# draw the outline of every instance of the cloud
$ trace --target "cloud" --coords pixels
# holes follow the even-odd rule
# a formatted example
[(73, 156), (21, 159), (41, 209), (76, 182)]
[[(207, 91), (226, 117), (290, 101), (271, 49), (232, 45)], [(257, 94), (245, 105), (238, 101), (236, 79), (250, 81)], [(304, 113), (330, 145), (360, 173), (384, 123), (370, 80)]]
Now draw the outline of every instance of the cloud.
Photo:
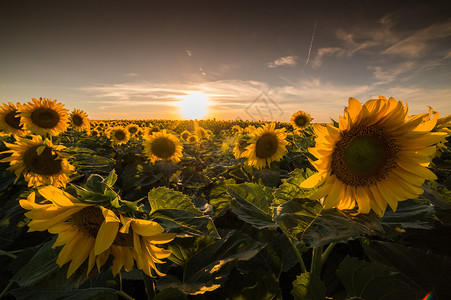
[(185, 52), (188, 56), (192, 56), (192, 51), (190, 50), (185, 50)]
[(281, 57), (273, 61), (274, 62), (267, 63), (267, 67), (272, 68), (273, 68), (286, 65), (296, 65), (297, 61), (297, 57), (295, 56), (284, 56), (286, 57)]
[(419, 57), (425, 54), (430, 49), (433, 47), (433, 41), (451, 36), (451, 18), (442, 23), (436, 23), (429, 26), (421, 30), (415, 32), (406, 38), (403, 39), (394, 44), (382, 52), (382, 54), (400, 55), (410, 57)]
[(378, 81), (373, 84), (377, 85), (390, 83), (395, 80), (400, 75), (410, 71), (414, 69), (417, 65), (415, 62), (409, 61), (401, 63), (389, 68), (385, 68), (381, 66), (368, 66), (369, 70), (373, 71), (373, 77)]
[(327, 56), (331, 56), (335, 55), (340, 57), (344, 55), (346, 51), (343, 49), (339, 47), (325, 47), (327, 48), (322, 48), (318, 49), (317, 54), (313, 60), (311, 64), (313, 68), (317, 68), (321, 66), (323, 63), (323, 57)]
[(139, 74), (137, 73), (128, 73), (124, 75), (127, 77), (132, 78), (139, 76)]

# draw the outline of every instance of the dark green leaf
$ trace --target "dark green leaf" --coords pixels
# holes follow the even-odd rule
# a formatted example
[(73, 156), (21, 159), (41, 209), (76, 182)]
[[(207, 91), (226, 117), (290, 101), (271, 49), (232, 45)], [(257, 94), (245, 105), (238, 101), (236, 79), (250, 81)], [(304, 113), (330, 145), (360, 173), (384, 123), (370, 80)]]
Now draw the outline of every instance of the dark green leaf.
[(310, 300), (324, 300), (326, 295), (326, 288), (324, 284), (321, 279), (316, 277), (312, 277), (310, 273), (307, 272), (300, 275), (301, 276), (297, 276), (295, 281), (293, 281), (293, 288), (291, 292), (295, 299)]
[(368, 262), (347, 256), (338, 267), (336, 274), (345, 287), (348, 294), (348, 298), (352, 298), (372, 300), (391, 300), (402, 299), (409, 300), (420, 299), (423, 294), (414, 287), (408, 284), (405, 278), (394, 268), (375, 262)]
[(315, 173), (309, 169), (296, 169), (291, 173), (291, 177), (288, 179), (283, 179), (282, 182), (283, 182), (279, 187), (274, 193), (274, 201), (273, 205), (277, 206), (287, 201), (297, 198), (306, 198), (313, 193), (316, 189), (306, 189), (299, 186), (304, 180)]
[(272, 189), (264, 186), (253, 183), (238, 184), (228, 185), (228, 194), (233, 198), (232, 207), (233, 211), (241, 220), (261, 229), (275, 226), (275, 224), (272, 220), (270, 206), (273, 200)]
[(65, 291), (47, 291), (32, 289), (21, 289), (11, 293), (19, 300), (85, 300), (110, 300), (119, 299), (117, 295), (117, 291), (113, 289), (107, 288), (97, 287), (95, 288), (81, 289), (77, 290)]

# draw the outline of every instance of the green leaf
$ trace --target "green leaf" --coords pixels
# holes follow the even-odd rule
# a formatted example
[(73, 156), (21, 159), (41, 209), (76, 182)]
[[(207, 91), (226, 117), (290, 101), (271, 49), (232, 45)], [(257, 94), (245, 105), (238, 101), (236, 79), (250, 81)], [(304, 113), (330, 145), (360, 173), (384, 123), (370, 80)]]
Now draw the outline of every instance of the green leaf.
[(58, 251), (51, 248), (54, 242), (55, 241), (49, 241), (43, 245), (31, 259), (11, 280), (15, 281), (18, 285), (22, 287), (26, 287), (31, 286), (44, 279), (53, 273), (59, 270), (59, 266), (55, 263), (58, 255)]
[(418, 198), (426, 200), (433, 204), (435, 208), (436, 216), (443, 224), (447, 226), (451, 226), (451, 191), (446, 188), (445, 186), (433, 181), (426, 181), (423, 185), (424, 193)]
[(279, 187), (274, 193), (274, 201), (273, 205), (276, 206), (281, 204), (284, 202), (297, 198), (306, 198), (313, 193), (316, 189), (306, 189), (299, 186), (303, 181), (315, 173), (309, 169), (296, 169), (291, 173), (291, 177), (288, 179), (283, 179), (282, 182), (283, 182)]
[(217, 217), (224, 215), (227, 210), (230, 209), (231, 202), (231, 198), (227, 192), (227, 185), (234, 184), (236, 180), (232, 179), (228, 179), (214, 186), (210, 192), (210, 197), (209, 202), (215, 209), (214, 215)]
[(373, 241), (368, 244), (363, 244), (364, 251), (369, 256), (371, 260), (376, 261), (389, 267), (395, 268), (405, 276), (416, 288), (421, 290), (421, 296), (425, 296), (428, 292), (433, 291), (437, 299), (451, 299), (451, 292), (450, 288), (451, 276), (451, 258), (448, 256), (436, 254), (432, 252), (405, 246), (398, 243), (397, 244), (388, 242)]
[(254, 240), (249, 236), (239, 232), (231, 231), (221, 239), (199, 251), (187, 261), (184, 269), (183, 280), (182, 282), (175, 277), (168, 275), (160, 279), (157, 284), (159, 289), (172, 288), (176, 288), (190, 295), (197, 295), (218, 289), (223, 285), (234, 266), (235, 262), (248, 260), (255, 256), (265, 245)]
[(87, 180), (86, 185), (89, 190), (96, 193), (103, 194), (104, 194), (105, 190), (106, 190), (106, 186), (104, 182), (104, 178), (101, 176), (97, 174), (91, 174)]
[(300, 275), (301, 276), (297, 276), (295, 281), (293, 281), (293, 288), (291, 292), (295, 299), (312, 300), (324, 300), (326, 296), (326, 288), (324, 284), (321, 279), (316, 277), (312, 277), (310, 273), (307, 272)]
[(168, 244), (168, 248), (172, 253), (169, 259), (173, 262), (181, 266), (185, 266), (188, 261), (201, 250), (210, 245), (214, 243), (216, 239), (208, 237), (198, 236), (194, 236), (196, 237), (191, 237), (175, 238), (172, 242)]
[(357, 238), (363, 235), (372, 235), (382, 230), (379, 219), (374, 213), (366, 214), (361, 214), (354, 216), (346, 214), (341, 211), (333, 209), (328, 210), (324, 210), (322, 206), (318, 201), (305, 198), (300, 199), (294, 199), (283, 203), (274, 209), (273, 218), (278, 225), (292, 236), (303, 242), (309, 247), (316, 247), (325, 245), (334, 242), (345, 242), (349, 240)]
[(246, 183), (242, 184), (233, 184), (228, 186), (228, 194), (233, 198), (232, 207), (233, 212), (242, 220), (260, 229), (271, 227), (275, 227), (275, 224), (272, 220), (270, 206), (273, 200), (272, 189), (264, 186), (253, 183)]
[(104, 180), (104, 182), (107, 186), (112, 187), (115, 183), (117, 179), (118, 176), (117, 175), (115, 172), (114, 168)]
[(338, 267), (336, 274), (346, 288), (348, 298), (354, 298), (372, 300), (407, 299), (421, 299), (422, 293), (407, 283), (406, 279), (394, 268), (375, 262), (368, 262), (347, 256)]
[(161, 291), (159, 291), (153, 299), (154, 300), (183, 300), (187, 299), (187, 295), (181, 291), (177, 289), (173, 288), (168, 288), (170, 289), (165, 289)]
[(390, 211), (392, 210), (387, 210), (384, 215), (381, 219), (381, 223), (394, 228), (399, 227), (406, 229), (408, 228), (423, 229), (432, 229), (434, 226), (434, 207), (428, 204), (420, 203), (420, 201), (410, 199), (405, 201), (399, 202), (396, 212)]
[(204, 214), (194, 206), (189, 197), (180, 192), (160, 186), (159, 188), (153, 189), (148, 193), (148, 200), (151, 206), (151, 210), (150, 217), (162, 220), (162, 225), (174, 229), (179, 229), (186, 233), (193, 235), (210, 236), (210, 237), (219, 238), (217, 231), (212, 219)]

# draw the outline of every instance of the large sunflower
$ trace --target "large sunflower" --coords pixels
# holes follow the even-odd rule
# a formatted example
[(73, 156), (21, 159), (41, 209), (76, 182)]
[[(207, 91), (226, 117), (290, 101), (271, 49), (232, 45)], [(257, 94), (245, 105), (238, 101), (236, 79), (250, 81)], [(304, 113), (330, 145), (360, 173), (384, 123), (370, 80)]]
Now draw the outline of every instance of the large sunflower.
[(176, 162), (180, 161), (182, 154), (183, 147), (175, 135), (166, 132), (166, 130), (162, 130), (164, 131), (154, 133), (148, 139), (144, 141), (144, 151), (147, 156), (151, 161), (153, 163), (158, 160), (163, 160)]
[(262, 168), (268, 165), (273, 161), (279, 161), (287, 152), (286, 146), (288, 143), (286, 140), (286, 134), (284, 129), (275, 129), (275, 123), (269, 123), (249, 133), (251, 137), (246, 152), (242, 155), (248, 157), (247, 163), (258, 168)]
[(20, 124), (20, 116), (17, 115), (18, 111), (22, 104), (18, 103), (17, 102), (17, 106), (10, 102), (8, 104), (4, 103), (0, 109), (0, 131), (3, 131), (8, 134), (14, 134), (20, 136), (26, 135), (26, 131), (22, 128), (24, 127)]
[(87, 115), (84, 111), (78, 109), (74, 109), (71, 113), (70, 116), (70, 120), (72, 125), (75, 130), (80, 131), (85, 131), (83, 130), (89, 131), (90, 127), (90, 122)]
[(311, 115), (302, 111), (298, 111), (298, 112), (292, 115), (290, 122), (295, 130), (302, 130), (309, 126), (312, 120)]
[(64, 104), (57, 103), (57, 100), (54, 100), (43, 98), (38, 99), (34, 98), (26, 105), (22, 105), (18, 110), (22, 125), (28, 130), (35, 134), (38, 134), (43, 136), (47, 135), (56, 136), (62, 132), (66, 131), (68, 123), (68, 110), (64, 108)]
[(2, 159), (1, 162), (9, 162), (10, 166), (8, 170), (15, 173), (16, 177), (16, 182), (22, 173), (29, 187), (35, 187), (45, 185), (61, 186), (65, 187), (67, 182), (69, 182), (69, 177), (75, 170), (74, 166), (70, 165), (66, 159), (62, 157), (60, 151), (66, 148), (61, 145), (53, 145), (51, 141), (47, 139), (43, 140), (42, 136), (32, 136), (31, 140), (27, 138), (18, 138), (15, 144), (3, 142), (10, 149), (2, 153), (13, 153), (9, 157)]
[(436, 175), (427, 168), (435, 151), (435, 144), (445, 138), (446, 133), (430, 132), (436, 124), (436, 118), (428, 121), (424, 121), (425, 114), (408, 117), (408, 108), (401, 101), (397, 101), (393, 98), (387, 99), (380, 95), (379, 99), (368, 101), (363, 105), (354, 98), (350, 98), (344, 116), (339, 118), (339, 129), (331, 125), (324, 126), (315, 124), (314, 129), (317, 136), (315, 147), (308, 150), (318, 159), (312, 163), (319, 172), (301, 183), (301, 187), (307, 188), (322, 185), (320, 189), (313, 194), (312, 198), (317, 199), (323, 198), (323, 204), (325, 208), (353, 209), (357, 201), (359, 213), (369, 213), (371, 209), (380, 216), (384, 214), (387, 204), (396, 212), (398, 201), (416, 197), (424, 191), (420, 188), (426, 179), (432, 180), (436, 179)]
[(165, 275), (156, 268), (155, 263), (165, 263), (160, 259), (166, 259), (172, 252), (161, 248), (154, 245), (168, 243), (174, 238), (176, 234), (166, 234), (161, 226), (156, 222), (149, 220), (130, 218), (105, 207), (81, 202), (71, 195), (53, 186), (47, 186), (38, 190), (39, 194), (45, 198), (46, 202), (36, 203), (36, 193), (31, 193), (28, 198), (19, 201), (21, 206), (30, 211), (24, 214), (30, 219), (28, 231), (48, 231), (59, 236), (52, 247), (63, 246), (58, 256), (56, 263), (61, 267), (71, 260), (66, 277), (70, 277), (87, 259), (88, 261), (87, 277), (96, 264), (99, 270), (105, 264), (110, 254), (114, 257), (112, 264), (113, 275), (117, 275), (123, 267), (127, 272), (132, 270), (135, 261), (138, 268), (142, 270), (149, 276), (153, 276), (152, 269), (159, 276)]
[(130, 138), (130, 133), (124, 128), (120, 126), (116, 126), (108, 130), (108, 137), (114, 142), (119, 145), (120, 144), (127, 143)]

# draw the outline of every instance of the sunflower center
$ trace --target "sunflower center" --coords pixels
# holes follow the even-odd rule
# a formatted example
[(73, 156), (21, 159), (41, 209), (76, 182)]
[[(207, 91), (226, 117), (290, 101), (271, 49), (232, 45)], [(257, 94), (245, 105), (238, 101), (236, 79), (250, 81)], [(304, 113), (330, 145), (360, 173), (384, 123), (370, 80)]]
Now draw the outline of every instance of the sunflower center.
[(77, 126), (82, 126), (83, 124), (83, 119), (80, 115), (76, 114), (77, 115), (73, 115), (72, 118), (73, 123)]
[(255, 152), (256, 150), (256, 156), (261, 159), (265, 159), (269, 158), (274, 155), (277, 151), (278, 147), (278, 140), (276, 136), (274, 134), (270, 133), (265, 133), (261, 136), (260, 136), (256, 143)]
[(131, 127), (127, 130), (132, 134), (133, 134), (137, 132), (138, 130), (138, 128), (136, 127)]
[(163, 137), (154, 140), (151, 145), (151, 150), (154, 155), (160, 158), (167, 159), (175, 154), (176, 148), (176, 144), (175, 146), (174, 142), (167, 138)]
[(17, 110), (13, 110), (6, 114), (5, 118), (4, 119), (6, 123), (10, 126), (15, 129), (22, 129), (22, 127), (20, 124), (20, 117), (18, 117), (16, 116)]
[(114, 134), (115, 138), (119, 141), (125, 140), (126, 139), (126, 135), (125, 132), (124, 132), (121, 130), (116, 130)]
[[(93, 238), (96, 238), (101, 225), (105, 219), (100, 208), (93, 206), (89, 206), (76, 213), (71, 216), (73, 222), (79, 229), (81, 231)], [(128, 234), (118, 232), (114, 241), (113, 242), (114, 245), (126, 247), (133, 247), (133, 232), (130, 227)]]
[(47, 146), (38, 156), (37, 149), (43, 145), (37, 145), (32, 147), (31, 147), (24, 152), (23, 157), (24, 164), (27, 169), (32, 172), (38, 174), (47, 176), (51, 176), (59, 173), (62, 169), (61, 160), (56, 157), (58, 156), (52, 153), (52, 148)]
[(302, 127), (306, 125), (307, 123), (307, 119), (303, 116), (299, 116), (297, 117), (296, 117), (294, 121), (295, 121), (295, 123), (298, 127)]
[(60, 119), (58, 112), (50, 108), (42, 107), (40, 107), (36, 109), (31, 113), (31, 119), (34, 124), (42, 128), (47, 128), (47, 129), (56, 127)]
[(395, 140), (386, 134), (379, 128), (372, 126), (368, 127), (358, 126), (342, 134), (341, 140), (337, 142), (332, 157), (331, 167), (333, 172), (339, 180), (346, 184), (353, 186), (366, 186), (374, 184), (384, 179), (396, 165), (397, 154), (399, 149), (395, 142)]

